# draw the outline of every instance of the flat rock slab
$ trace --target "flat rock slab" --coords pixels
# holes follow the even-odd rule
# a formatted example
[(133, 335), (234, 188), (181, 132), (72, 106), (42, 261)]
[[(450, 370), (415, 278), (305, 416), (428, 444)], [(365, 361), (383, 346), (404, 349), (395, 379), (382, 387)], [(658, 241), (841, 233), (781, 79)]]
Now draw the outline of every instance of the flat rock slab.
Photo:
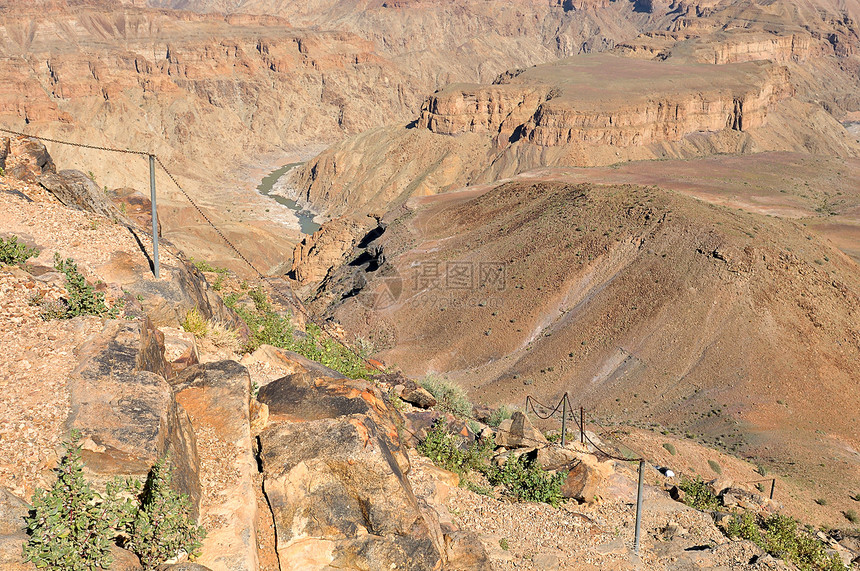
[(258, 468), (253, 454), (249, 415), (250, 401), (250, 377), (246, 368), (235, 361), (228, 360), (192, 366), (186, 369), (172, 381), (177, 401), (189, 414), (197, 440), (202, 472), (203, 494), (201, 505), (201, 518), (210, 522), (198, 562), (215, 571), (252, 571), (258, 568), (256, 522), (257, 506), (254, 477)]
[(388, 449), (394, 456), (401, 470), (408, 471), (409, 462), (401, 444), (397, 426), (403, 422), (394, 410), (388, 408), (379, 389), (369, 382), (361, 380), (339, 379), (324, 377), (311, 378), (303, 374), (294, 374), (273, 381), (260, 389), (257, 398), (260, 402), (268, 406), (269, 422), (285, 421), (294, 422), (301, 422), (342, 417), (357, 414), (366, 415), (373, 419)]

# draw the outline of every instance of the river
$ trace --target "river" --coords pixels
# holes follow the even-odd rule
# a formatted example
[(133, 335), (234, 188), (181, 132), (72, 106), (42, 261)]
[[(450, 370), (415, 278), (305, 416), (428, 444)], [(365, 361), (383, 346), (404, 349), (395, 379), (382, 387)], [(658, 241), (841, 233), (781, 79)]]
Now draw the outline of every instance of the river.
[(314, 214), (302, 209), (295, 201), (276, 194), (270, 194), (273, 188), (278, 179), (291, 169), (304, 163), (290, 163), (279, 168), (273, 171), (263, 178), (257, 189), (262, 195), (272, 198), (278, 203), (292, 210), (298, 221), (302, 233), (310, 235), (320, 228), (320, 224), (314, 221)]

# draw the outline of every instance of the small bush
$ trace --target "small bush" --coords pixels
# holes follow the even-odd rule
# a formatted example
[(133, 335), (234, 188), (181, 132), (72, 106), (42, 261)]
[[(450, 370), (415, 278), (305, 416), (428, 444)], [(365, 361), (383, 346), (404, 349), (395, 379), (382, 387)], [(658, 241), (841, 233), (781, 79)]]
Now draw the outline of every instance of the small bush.
[(828, 502), (827, 501), (825, 498), (819, 498), (815, 500), (815, 503), (821, 506), (826, 506)]
[(850, 495), (849, 496), (852, 500), (860, 502), (860, 492)]
[(492, 441), (484, 442), (476, 442), (465, 448), (461, 447), (459, 438), (447, 431), (444, 422), (438, 420), (428, 432), (427, 436), (417, 447), (418, 451), (439, 466), (462, 476), (472, 470), (484, 473), (487, 469), (493, 445)]
[(294, 334), (290, 317), (282, 315), (274, 310), (265, 291), (261, 286), (255, 289), (249, 290), (248, 294), (254, 304), (253, 309), (238, 303), (238, 297), (230, 299), (233, 308), (249, 328), (251, 336), (245, 350), (252, 351), (261, 345), (266, 344), (296, 352), (310, 359), (314, 360), (351, 378), (369, 378), (375, 371), (367, 365), (361, 356), (330, 337), (318, 326), (312, 323), (306, 325), (305, 335), (299, 339)]
[(837, 555), (827, 555), (826, 545), (813, 535), (810, 529), (799, 529), (797, 521), (790, 517), (778, 514), (765, 517), (746, 512), (732, 518), (726, 527), (727, 537), (745, 539), (753, 542), (769, 554), (793, 563), (800, 569), (806, 571), (846, 571), (845, 567)]
[(488, 490), (472, 484), (466, 477), (472, 471), (482, 474), (494, 486), (503, 486), (506, 494), (521, 501), (537, 501), (556, 506), (564, 500), (560, 489), (568, 475), (565, 471), (553, 474), (543, 469), (538, 463), (529, 461), (524, 458), (509, 458), (501, 468), (495, 466), (490, 463), (494, 444), (491, 440), (483, 442), (477, 441), (465, 449), (458, 437), (448, 432), (443, 422), (437, 422), (428, 432), (427, 437), (418, 445), (418, 451), (438, 465), (461, 476), (461, 485), (478, 493), (490, 493)]
[(29, 247), (22, 243), (18, 242), (17, 236), (11, 236), (7, 239), (0, 238), (0, 264), (7, 265), (16, 265), (23, 264), (26, 260), (39, 254), (39, 250)]
[(197, 308), (192, 308), (191, 310), (187, 311), (185, 317), (181, 323), (181, 327), (187, 332), (192, 333), (195, 337), (202, 338), (208, 333), (208, 328), (206, 320), (202, 315)]
[(473, 406), (463, 389), (454, 383), (433, 375), (427, 375), (420, 383), (423, 388), (432, 394), (437, 401), (436, 407), (440, 410), (446, 411), (460, 417), (467, 417), (471, 416)]
[(509, 494), (519, 500), (544, 502), (556, 507), (564, 500), (561, 490), (567, 476), (567, 472), (560, 472), (553, 474), (545, 470), (536, 462), (528, 461), (522, 456), (517, 458), (509, 458), (501, 469), (490, 470), (487, 474), (488, 480), (494, 485), (503, 485)]
[(505, 551), (509, 550), (510, 546), (508, 540), (505, 538), (501, 538), (499, 542), (500, 548)]
[(118, 303), (111, 307), (106, 304), (104, 293), (95, 291), (94, 287), (89, 285), (83, 275), (78, 271), (77, 266), (71, 258), (63, 260), (58, 252), (54, 255), (55, 268), (66, 276), (66, 288), (68, 296), (61, 301), (65, 307), (63, 311), (58, 310), (43, 312), (43, 318), (48, 319), (53, 317), (67, 319), (84, 315), (92, 315), (101, 317), (114, 318), (118, 315), (120, 307)]
[[(55, 471), (58, 478), (50, 490), (36, 489), (32, 499), (32, 509), (26, 521), (29, 538), (23, 549), (23, 559), (41, 568), (62, 569), (75, 571), (109, 567), (112, 562), (110, 550), (114, 540), (127, 526), (133, 518), (134, 504), (129, 497), (121, 497), (128, 489), (127, 485), (117, 480), (107, 485), (105, 494), (94, 492), (84, 478), (80, 447), (67, 441), (67, 451)], [(72, 439), (77, 440), (78, 434), (73, 432)]]
[(692, 480), (684, 478), (678, 486), (685, 494), (684, 503), (698, 510), (714, 510), (719, 508), (722, 504), (718, 497), (714, 495), (704, 482), (699, 478)]
[(675, 456), (677, 453), (676, 449), (674, 445), (670, 443), (665, 443), (662, 445), (664, 449), (666, 449), (671, 455)]
[(172, 468), (169, 458), (161, 458), (152, 469), (143, 490), (141, 497), (141, 505), (130, 527), (130, 536), (126, 546), (138, 555), (145, 569), (150, 569), (184, 552), (193, 558), (198, 552), (206, 532), (192, 518), (190, 512), (190, 503), (187, 497), (171, 489)]
[(195, 267), (203, 272), (208, 272), (217, 273), (221, 276), (225, 275), (229, 272), (227, 269), (218, 267), (211, 264), (204, 260), (195, 260), (192, 258), (191, 260)]
[(508, 419), (512, 417), (512, 412), (510, 408), (504, 405), (502, 405), (491, 413), (487, 421), (487, 424), (492, 427), (498, 427), (501, 423), (503, 421)]
[(719, 475), (723, 473), (721, 467), (717, 461), (710, 459), (708, 463), (713, 472), (714, 472)]
[(857, 524), (860, 520), (860, 516), (853, 510), (846, 510), (843, 514), (846, 519), (852, 523)]

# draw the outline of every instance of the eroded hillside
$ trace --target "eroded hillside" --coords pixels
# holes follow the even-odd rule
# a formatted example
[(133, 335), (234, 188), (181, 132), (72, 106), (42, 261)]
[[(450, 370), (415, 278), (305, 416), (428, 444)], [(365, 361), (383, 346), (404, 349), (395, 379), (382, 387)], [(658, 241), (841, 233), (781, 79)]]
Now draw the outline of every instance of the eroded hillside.
[[(390, 213), (385, 231), (324, 281), (314, 301), (350, 330), (375, 342), (381, 356), (414, 376), (443, 371), (488, 402), (522, 403), (528, 393), (548, 402), (568, 390), (598, 414), (644, 423), (656, 423), (700, 435), (711, 442), (844, 492), (857, 477), (857, 394), (852, 389), (860, 354), (857, 330), (860, 284), (856, 262), (797, 223), (716, 206), (652, 187), (577, 185), (529, 178), (497, 186), (415, 200), (404, 210)], [(822, 468), (815, 458), (836, 459)], [(845, 414), (832, 414), (835, 405)]]

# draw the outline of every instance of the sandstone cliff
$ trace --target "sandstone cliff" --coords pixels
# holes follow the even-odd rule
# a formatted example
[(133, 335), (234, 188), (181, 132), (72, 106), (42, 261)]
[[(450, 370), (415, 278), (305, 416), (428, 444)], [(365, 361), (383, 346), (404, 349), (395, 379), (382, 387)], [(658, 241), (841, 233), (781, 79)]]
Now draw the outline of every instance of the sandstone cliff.
[(501, 75), (493, 85), (452, 85), (428, 97), (416, 126), (370, 131), (332, 147), (290, 175), (297, 196), (335, 214), (358, 208), (366, 212), (380, 212), (412, 196), (443, 192), (469, 184), (490, 182), (542, 166), (564, 165), (587, 166), (614, 164), (622, 161), (703, 156), (716, 153), (742, 153), (783, 150), (852, 157), (860, 151), (854, 139), (819, 106), (799, 101), (786, 67), (768, 62), (751, 62), (721, 66), (640, 60), (603, 54), (579, 56)]

